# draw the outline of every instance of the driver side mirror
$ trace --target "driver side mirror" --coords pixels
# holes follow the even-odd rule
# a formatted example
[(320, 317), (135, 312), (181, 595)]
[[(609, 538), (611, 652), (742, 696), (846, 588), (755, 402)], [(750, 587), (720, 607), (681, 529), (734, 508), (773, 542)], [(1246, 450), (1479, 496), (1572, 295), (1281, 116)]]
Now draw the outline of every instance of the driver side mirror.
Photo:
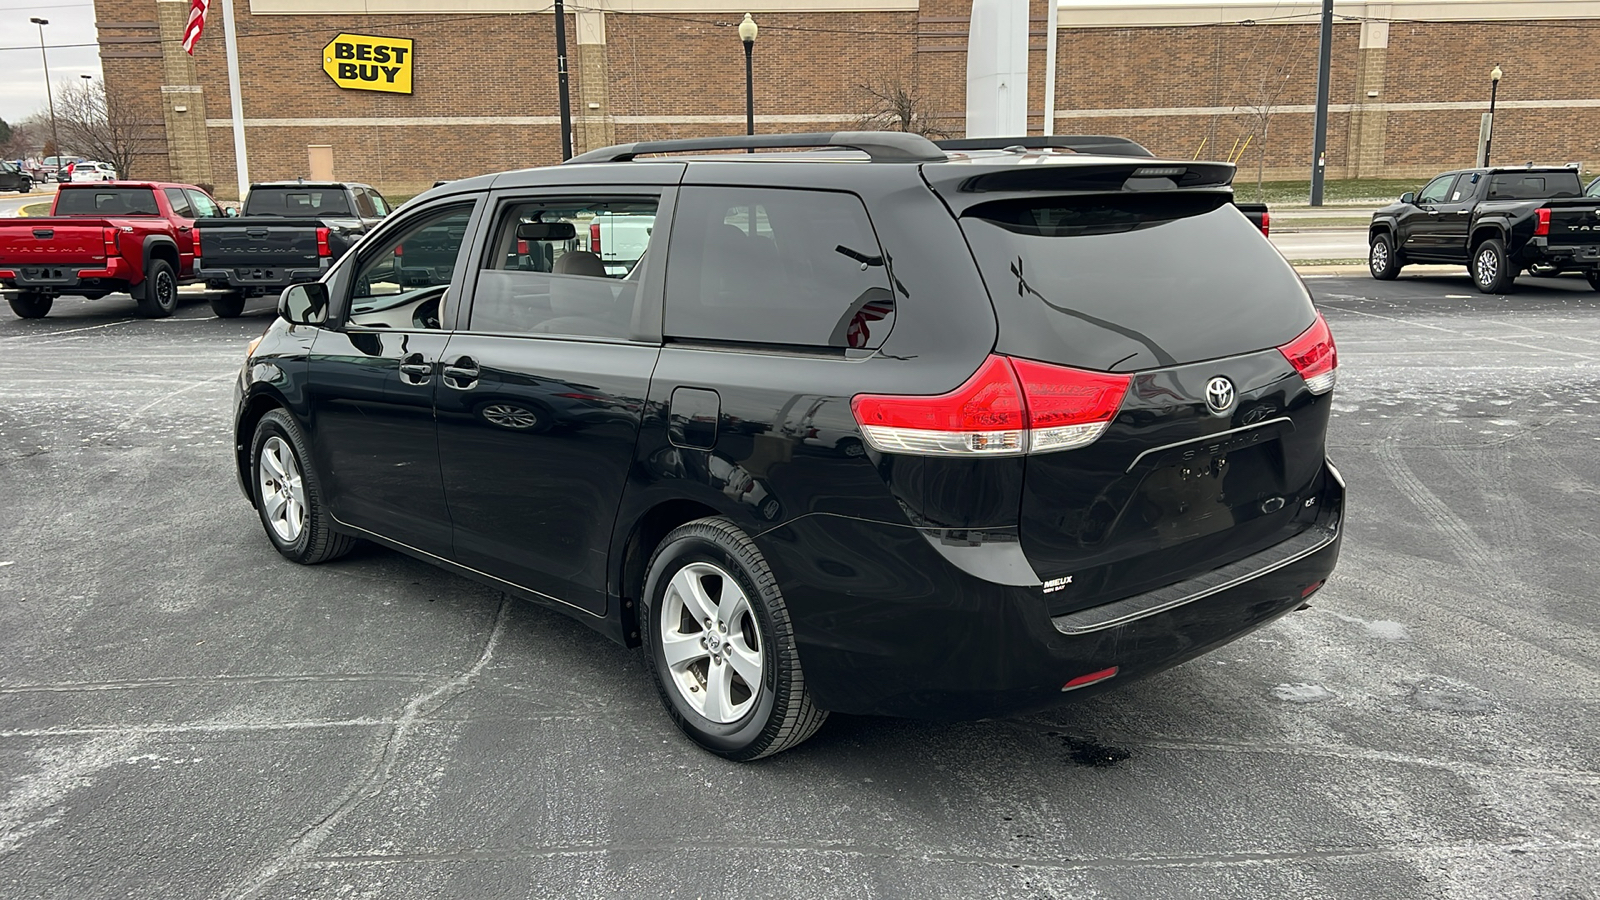
[(1415, 202), (1416, 196), (1414, 192), (1406, 192), (1399, 197), (1399, 202), (1406, 204), (1414, 204)]
[(280, 296), (278, 306), (278, 314), (292, 325), (309, 325), (322, 324), (326, 319), (329, 295), (325, 284), (318, 282), (305, 284), (293, 285), (285, 289)]

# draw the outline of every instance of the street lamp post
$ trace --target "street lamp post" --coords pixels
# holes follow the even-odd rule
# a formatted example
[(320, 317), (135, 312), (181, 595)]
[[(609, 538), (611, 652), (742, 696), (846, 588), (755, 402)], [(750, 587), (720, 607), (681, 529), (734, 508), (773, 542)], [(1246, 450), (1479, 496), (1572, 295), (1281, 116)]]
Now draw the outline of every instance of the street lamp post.
[(750, 14), (746, 13), (743, 20), (738, 27), (738, 34), (743, 44), (746, 64), (746, 105), (747, 135), (754, 135), (753, 94), (753, 67), (752, 58), (753, 46), (758, 34), (758, 27)]
[(56, 149), (57, 167), (57, 181), (60, 181), (62, 149), (59, 141), (55, 110), (53, 100), (53, 93), (50, 83), (48, 71), (48, 63), (43, 32), (43, 26), (50, 24), (47, 19), (32, 17), (29, 21), (38, 26), (42, 59), (51, 119), (52, 131), (52, 142)]
[(1484, 152), (1484, 167), (1489, 167), (1490, 152), (1494, 123), (1494, 114), (1498, 85), (1503, 75), (1501, 68), (1497, 65), (1490, 71), (1491, 85), (1491, 100), (1489, 110), (1489, 119), (1487, 133), (1485, 137)]

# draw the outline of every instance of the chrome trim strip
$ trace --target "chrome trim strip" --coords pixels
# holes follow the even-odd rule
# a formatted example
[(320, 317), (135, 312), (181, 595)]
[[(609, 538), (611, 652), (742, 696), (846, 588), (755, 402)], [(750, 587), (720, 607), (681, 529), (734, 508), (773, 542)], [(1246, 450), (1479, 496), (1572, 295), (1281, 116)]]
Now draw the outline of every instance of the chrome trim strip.
[(1145, 456), (1193, 443), (1201, 443), (1234, 434), (1281, 423), (1293, 424), (1292, 418), (1284, 416), (1257, 423), (1168, 444), (1148, 449), (1138, 454), (1125, 470), (1125, 474), (1132, 471)]
[(522, 591), (528, 592), (579, 611), (599, 619), (607, 618), (604, 614), (597, 614), (584, 607), (545, 593), (419, 549), (405, 543), (372, 531), (343, 522), (330, 513), (330, 517), (340, 528), (360, 533), (373, 539), (402, 547), (421, 556), (437, 561), (447, 567), (473, 573)]
[[(1312, 526), (1325, 533), (1315, 544), (1260, 569), (1241, 575), (1230, 580), (1172, 600), (1136, 610), (1111, 619), (1082, 625), (1071, 624), (1071, 619), (1105, 608), (1095, 607), (1051, 618), (1052, 624), (1062, 635), (1077, 636), (1120, 626), (1144, 618), (1156, 615), (1236, 587), (1290, 565), (1325, 549), (1338, 538), (1340, 521), (1336, 519), (1330, 526)], [(1138, 595), (1105, 605), (1112, 605), (1138, 599)]]

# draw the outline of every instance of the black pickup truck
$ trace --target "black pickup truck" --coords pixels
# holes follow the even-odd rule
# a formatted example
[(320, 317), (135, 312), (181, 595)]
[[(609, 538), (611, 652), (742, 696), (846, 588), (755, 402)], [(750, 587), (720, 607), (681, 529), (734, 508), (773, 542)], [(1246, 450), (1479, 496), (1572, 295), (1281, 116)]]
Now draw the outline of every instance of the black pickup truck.
[(350, 246), (391, 211), (379, 192), (366, 184), (293, 181), (252, 184), (240, 217), (199, 220), (195, 224), (198, 277), (214, 291), (211, 302), (215, 314), (227, 318), (239, 316), (248, 297), (277, 293), (290, 284), (316, 281)]
[(1375, 279), (1393, 280), (1404, 265), (1415, 262), (1464, 264), (1479, 291), (1504, 294), (1521, 272), (1538, 266), (1539, 272), (1582, 271), (1595, 289), (1600, 291), (1600, 198), (1585, 198), (1577, 167), (1526, 167), (1459, 170), (1437, 176), (1416, 194), (1409, 192), (1374, 214), (1369, 231), (1369, 268)]

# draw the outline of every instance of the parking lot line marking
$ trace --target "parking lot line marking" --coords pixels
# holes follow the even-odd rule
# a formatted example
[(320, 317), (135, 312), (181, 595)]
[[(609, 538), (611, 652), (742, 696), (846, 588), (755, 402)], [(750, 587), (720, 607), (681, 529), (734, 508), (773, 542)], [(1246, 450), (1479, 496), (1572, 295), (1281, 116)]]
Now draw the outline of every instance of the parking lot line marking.
[(22, 334), (6, 336), (8, 340), (19, 340), (43, 337), (45, 338), (95, 330), (126, 324), (138, 321), (135, 317), (123, 320), (116, 321), (93, 326), (86, 326), (81, 328), (67, 329), (37, 334)]
[(1485, 335), (1478, 335), (1427, 323), (1410, 321), (1346, 307), (1325, 301), (1324, 306), (1342, 312), (1377, 319), (1388, 322), (1437, 331), (1470, 340), (1484, 340), (1535, 351), (1576, 357), (1591, 362), (1600, 362), (1600, 356), (1561, 350)]
[(226, 372), (194, 383), (170, 393), (147, 404), (134, 412), (133, 416), (138, 416), (159, 405), (182, 394), (194, 389), (219, 380), (235, 376), (237, 372)]

